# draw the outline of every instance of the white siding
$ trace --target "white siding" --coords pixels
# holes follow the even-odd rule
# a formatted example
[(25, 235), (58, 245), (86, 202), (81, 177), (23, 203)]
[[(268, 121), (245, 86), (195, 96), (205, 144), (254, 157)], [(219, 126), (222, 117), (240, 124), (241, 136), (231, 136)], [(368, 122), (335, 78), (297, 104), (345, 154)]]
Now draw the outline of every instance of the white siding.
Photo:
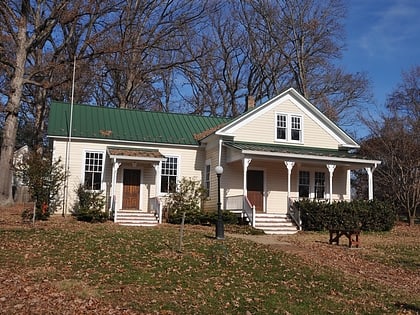
[[(86, 151), (98, 151), (103, 152), (105, 161), (104, 166), (102, 188), (104, 195), (108, 198), (107, 202), (110, 202), (112, 174), (112, 162), (107, 155), (106, 150), (107, 146), (118, 147), (114, 143), (110, 145), (104, 142), (82, 142), (73, 140), (70, 145), (70, 149), (68, 191), (68, 209), (71, 210), (74, 204), (75, 198), (75, 190), (79, 184), (83, 183), (84, 171), (84, 160)], [(155, 178), (156, 173), (152, 162), (142, 161), (122, 161), (120, 168), (119, 166), (116, 182), (115, 192), (117, 200), (116, 207), (121, 209), (122, 203), (123, 169), (139, 169), (141, 173), (140, 200), (140, 209), (147, 210), (148, 206), (149, 198), (155, 197), (160, 190), (156, 185)], [(179, 180), (183, 177), (190, 178), (201, 181), (202, 179), (204, 160), (204, 151), (193, 147), (189, 148), (173, 147), (168, 146), (159, 148), (151, 146), (142, 146), (140, 148), (159, 149), (160, 153), (166, 156), (179, 156)], [(63, 140), (55, 140), (53, 143), (53, 159), (60, 158), (64, 167), (65, 165), (67, 142)], [(139, 146), (127, 145), (123, 145), (124, 148), (139, 148)], [(64, 186), (63, 190), (61, 198), (64, 198)], [(160, 184), (160, 178), (156, 181)]]
[(337, 149), (339, 143), (324, 129), (320, 125), (304, 112), (297, 107), (294, 103), (288, 100), (282, 103), (281, 103), (251, 120), (239, 128), (234, 133), (235, 137), (235, 141), (240, 141), (262, 143), (288, 143), (276, 141), (276, 113), (293, 114), (302, 116), (303, 122), (303, 145), (308, 147), (331, 148)]

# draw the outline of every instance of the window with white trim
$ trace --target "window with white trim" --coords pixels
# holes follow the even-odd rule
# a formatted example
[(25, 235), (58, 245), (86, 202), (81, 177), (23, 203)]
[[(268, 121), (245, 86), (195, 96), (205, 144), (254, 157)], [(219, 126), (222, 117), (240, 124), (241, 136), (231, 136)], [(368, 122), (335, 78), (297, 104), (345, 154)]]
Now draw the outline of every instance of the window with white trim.
[(302, 123), (302, 117), (298, 115), (292, 115), (280, 113), (276, 113), (276, 140), (282, 141), (299, 142), (303, 142)]
[(84, 181), (84, 185), (86, 189), (91, 190), (100, 190), (101, 188), (102, 177), (103, 167), (103, 152), (85, 152), (85, 158)]
[(171, 193), (176, 191), (177, 180), (178, 172), (178, 157), (168, 157), (166, 160), (161, 162), (161, 192), (164, 193)]
[(287, 116), (282, 114), (278, 114), (277, 117), (277, 139), (282, 140), (287, 140)]
[(310, 194), (310, 173), (307, 171), (299, 171), (299, 188), (298, 186), (299, 192), (299, 198), (309, 198)]
[(302, 139), (301, 121), (301, 117), (299, 116), (291, 116), (291, 140), (294, 141), (299, 141), (299, 143)]
[(205, 177), (204, 186), (207, 191), (206, 193), (207, 197), (209, 196), (210, 188), (210, 184), (211, 166), (210, 164), (206, 164), (205, 171)]
[(315, 180), (314, 184), (315, 198), (318, 199), (324, 199), (325, 197), (325, 173), (323, 172), (315, 172)]

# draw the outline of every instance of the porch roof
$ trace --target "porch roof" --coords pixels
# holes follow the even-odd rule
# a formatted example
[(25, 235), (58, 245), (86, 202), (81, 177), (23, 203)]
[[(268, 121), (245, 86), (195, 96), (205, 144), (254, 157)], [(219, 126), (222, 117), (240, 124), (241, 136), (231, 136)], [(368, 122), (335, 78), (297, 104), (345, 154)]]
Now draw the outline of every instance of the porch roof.
[(131, 148), (111, 147), (107, 148), (108, 155), (112, 158), (130, 160), (153, 161), (162, 161), (166, 159), (164, 155), (163, 155), (157, 150), (141, 148)]
[(376, 164), (380, 164), (381, 162), (377, 160), (370, 160), (363, 157), (363, 156), (352, 153), (346, 150), (338, 149), (330, 149), (299, 146), (294, 146), (278, 144), (250, 143), (252, 142), (224, 141), (224, 146), (241, 151), (242, 154), (251, 155), (257, 155), (271, 157), (280, 157), (301, 160), (324, 160), (348, 163)]

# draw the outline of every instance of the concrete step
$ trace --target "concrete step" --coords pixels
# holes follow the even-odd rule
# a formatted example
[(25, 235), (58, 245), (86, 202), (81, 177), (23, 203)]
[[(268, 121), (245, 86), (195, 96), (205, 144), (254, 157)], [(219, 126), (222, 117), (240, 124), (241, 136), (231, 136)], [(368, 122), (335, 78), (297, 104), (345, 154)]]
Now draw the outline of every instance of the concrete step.
[(277, 214), (257, 213), (255, 219), (255, 228), (263, 230), (267, 234), (293, 234), (297, 233), (298, 229), (291, 219), (285, 214)]
[(144, 212), (137, 210), (121, 210), (117, 211), (115, 223), (126, 226), (155, 226), (159, 223), (155, 215), (150, 213)]

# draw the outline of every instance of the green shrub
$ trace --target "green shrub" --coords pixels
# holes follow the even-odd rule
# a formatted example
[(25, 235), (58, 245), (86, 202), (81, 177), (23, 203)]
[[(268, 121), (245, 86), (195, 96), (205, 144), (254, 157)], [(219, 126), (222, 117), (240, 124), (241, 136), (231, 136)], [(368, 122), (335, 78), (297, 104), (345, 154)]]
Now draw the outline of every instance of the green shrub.
[(319, 231), (326, 230), (330, 228), (347, 229), (360, 229), (366, 231), (389, 231), (395, 225), (395, 209), (388, 203), (375, 200), (368, 201), (356, 200), (349, 202), (342, 201), (330, 203), (326, 202), (320, 202), (308, 200), (295, 201), (295, 206), (299, 208), (302, 222), (302, 229), (310, 231)]
[[(54, 161), (51, 160), (51, 156), (47, 154), (43, 155), (37, 152), (30, 152), (16, 167), (16, 175), (22, 179), (24, 183), (28, 186), (31, 196), (35, 203), (36, 210), (35, 215), (35, 220), (47, 220), (51, 214), (55, 212), (60, 202), (57, 196), (64, 183), (66, 178), (66, 174), (60, 160)], [(32, 220), (33, 214), (33, 209), (25, 209), (22, 215), (22, 220)]]
[(182, 178), (182, 180), (178, 183), (176, 191), (170, 194), (167, 201), (168, 217), (168, 223), (180, 224), (184, 211), (185, 213), (185, 223), (194, 224), (200, 224), (201, 208), (201, 203), (207, 193), (206, 189), (202, 187), (199, 181), (196, 181), (190, 178)]
[(97, 222), (105, 222), (108, 218), (108, 213), (103, 211), (105, 204), (105, 199), (102, 194), (102, 192), (98, 192), (87, 190), (83, 185), (79, 185), (76, 192), (78, 199), (76, 203), (73, 208), (72, 215), (76, 217), (78, 221), (82, 221), (94, 223)]
[[(193, 211), (185, 211), (186, 214), (184, 222), (185, 224), (202, 225), (211, 225), (215, 224), (218, 219), (218, 214), (215, 212), (206, 213), (199, 211), (191, 212)], [(225, 224), (238, 224), (238, 219), (237, 215), (229, 211), (222, 211), (222, 219)], [(181, 210), (168, 216), (168, 222), (172, 224), (180, 224), (182, 221), (183, 211)]]

